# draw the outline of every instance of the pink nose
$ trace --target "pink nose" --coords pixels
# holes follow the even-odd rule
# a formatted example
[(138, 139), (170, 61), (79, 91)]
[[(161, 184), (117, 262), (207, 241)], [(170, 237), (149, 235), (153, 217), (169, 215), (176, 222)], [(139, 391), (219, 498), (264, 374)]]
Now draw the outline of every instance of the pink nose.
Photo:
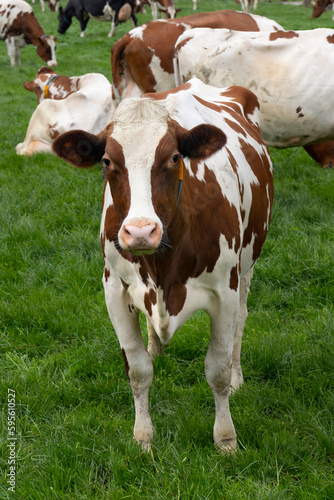
[(144, 224), (139, 222), (139, 223), (128, 224), (122, 227), (120, 235), (125, 248), (131, 251), (154, 251), (159, 245), (161, 241), (161, 230), (157, 223), (148, 223)]
[(51, 67), (55, 67), (57, 66), (57, 62), (52, 60), (51, 60), (47, 62), (48, 66)]

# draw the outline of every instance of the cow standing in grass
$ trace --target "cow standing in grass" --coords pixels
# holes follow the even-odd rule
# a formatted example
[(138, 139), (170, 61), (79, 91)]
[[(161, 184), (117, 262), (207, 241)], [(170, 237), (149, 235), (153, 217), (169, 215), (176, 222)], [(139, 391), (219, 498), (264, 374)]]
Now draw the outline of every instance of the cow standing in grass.
[(130, 19), (134, 27), (137, 26), (137, 19), (134, 13), (135, 7), (135, 0), (69, 0), (65, 8), (60, 7), (58, 17), (59, 22), (58, 31), (59, 33), (64, 34), (71, 25), (73, 16), (77, 18), (80, 24), (81, 30), (80, 36), (84, 37), (87, 24), (91, 17), (100, 21), (111, 21), (111, 28), (108, 37), (112, 37), (118, 24), (126, 21)]
[(332, 111), (334, 104), (334, 95), (330, 83), (332, 76), (332, 61), (334, 61), (334, 31), (329, 29), (320, 29), (300, 31), (280, 31), (273, 33), (251, 33), (203, 28), (190, 30), (181, 35), (176, 44), (175, 73), (177, 84), (185, 82), (194, 75), (209, 84), (220, 86), (227, 85), (241, 85), (255, 92), (260, 102), (261, 110), (260, 124), (262, 136), (268, 145), (281, 148), (300, 146), (306, 146), (306, 151), (324, 167), (334, 165), (334, 123)]
[[(225, 452), (236, 448), (236, 436), (229, 408), (230, 385), (236, 388), (243, 382), (240, 361), (241, 338), (247, 314), (247, 297), (254, 263), (258, 258), (269, 228), (273, 195), (272, 165), (267, 148), (260, 135), (258, 101), (253, 93), (241, 87), (218, 89), (194, 79), (183, 86), (161, 94), (153, 94), (123, 101), (112, 116), (112, 122), (97, 136), (80, 131), (69, 132), (56, 139), (52, 147), (60, 157), (80, 167), (86, 167), (102, 161), (106, 176), (101, 227), (101, 236), (104, 258), (104, 284), (107, 307), (121, 345), (127, 373), (133, 393), (136, 413), (134, 437), (144, 448), (149, 448), (154, 432), (149, 412), (148, 393), (153, 377), (152, 357), (169, 344), (174, 333), (198, 310), (204, 309), (211, 317), (211, 339), (205, 362), (206, 377), (215, 397), (216, 415), (213, 434), (215, 444)], [(149, 343), (147, 351), (142, 338), (139, 320), (139, 310), (146, 315), (149, 327)]]
[(17, 65), (21, 65), (21, 57), (20, 59), (21, 48), (28, 44), (33, 44), (36, 48), (36, 54), (40, 57), (50, 66), (56, 66), (57, 64), (55, 53), (56, 45), (56, 38), (50, 35), (46, 35), (36, 18), (30, 5), (26, 2), (22, 0), (0, 0), (0, 39), (5, 41), (7, 46), (8, 55), (10, 59), (11, 66)]

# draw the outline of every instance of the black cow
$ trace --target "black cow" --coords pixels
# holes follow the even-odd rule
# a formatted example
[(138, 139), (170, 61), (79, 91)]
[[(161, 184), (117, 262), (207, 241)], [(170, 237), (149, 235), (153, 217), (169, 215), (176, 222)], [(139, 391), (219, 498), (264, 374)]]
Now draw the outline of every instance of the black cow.
[(103, 21), (111, 21), (111, 29), (107, 37), (112, 37), (119, 22), (124, 22), (131, 19), (134, 28), (137, 26), (137, 19), (134, 13), (135, 4), (135, 0), (69, 0), (69, 1), (65, 8), (60, 7), (58, 17), (59, 23), (58, 32), (64, 34), (72, 23), (72, 17), (75, 16), (78, 20), (82, 29), (80, 36), (84, 38), (87, 24), (90, 17)]

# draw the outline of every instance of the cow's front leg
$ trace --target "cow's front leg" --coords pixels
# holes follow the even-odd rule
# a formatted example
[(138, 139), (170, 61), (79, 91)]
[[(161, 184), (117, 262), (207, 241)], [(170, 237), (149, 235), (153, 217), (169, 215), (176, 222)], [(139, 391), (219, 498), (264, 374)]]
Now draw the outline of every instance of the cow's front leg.
[(133, 307), (129, 295), (117, 277), (114, 281), (110, 278), (104, 282), (106, 302), (110, 318), (117, 334), (124, 359), (126, 371), (134, 397), (135, 409), (134, 439), (141, 444), (144, 449), (149, 449), (150, 443), (154, 436), (154, 431), (149, 412), (149, 402), (148, 397), (149, 391), (153, 378), (153, 369), (152, 358), (146, 349), (142, 338), (139, 321), (139, 314)]
[(79, 21), (81, 30), (80, 37), (85, 37), (85, 30), (89, 20), (89, 16), (82, 11), (80, 11), (76, 16)]
[(239, 293), (226, 286), (221, 294), (222, 299), (218, 299), (212, 301), (212, 309), (210, 313), (211, 321), (211, 335), (209, 347), (205, 360), (205, 372), (207, 381), (213, 392), (216, 412), (213, 435), (215, 445), (225, 452), (233, 451), (237, 447), (236, 435), (229, 408), (229, 393), (231, 378), (231, 371), (233, 344), (234, 334), (237, 322), (239, 307)]

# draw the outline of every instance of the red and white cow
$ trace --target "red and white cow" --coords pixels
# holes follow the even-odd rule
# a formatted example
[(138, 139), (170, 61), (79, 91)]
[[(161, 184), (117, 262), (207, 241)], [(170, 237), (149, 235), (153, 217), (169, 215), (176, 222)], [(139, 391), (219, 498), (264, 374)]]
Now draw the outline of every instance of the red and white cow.
[(317, 18), (331, 6), (332, 10), (332, 20), (334, 20), (334, 5), (333, 0), (317, 0), (314, 4), (312, 14), (312, 18)]
[(173, 0), (148, 0), (149, 3), (151, 7), (152, 12), (152, 16), (154, 20), (157, 20), (159, 16), (159, 10), (160, 10), (166, 13), (167, 17), (173, 19), (176, 17), (176, 11), (175, 7), (174, 2)]
[(65, 132), (71, 130), (81, 128), (92, 133), (97, 133), (101, 131), (110, 120), (111, 110), (111, 85), (104, 75), (96, 73), (91, 73), (89, 77), (87, 84), (83, 87), (72, 93), (62, 100), (46, 99), (41, 102), (37, 107), (30, 120), (24, 142), (17, 145), (16, 150), (17, 154), (22, 155), (31, 155), (39, 152), (52, 153), (52, 143), (56, 137)]
[[(60, 0), (47, 0), (47, 2), (51, 11), (54, 12), (58, 10)], [(40, 0), (42, 13), (43, 12), (45, 12), (45, 0)], [(32, 0), (32, 4), (35, 4), (35, 0)]]
[(100, 83), (101, 75), (96, 73), (90, 73), (80, 76), (69, 77), (57, 74), (55, 71), (46, 67), (41, 67), (37, 73), (33, 81), (25, 82), (23, 84), (27, 91), (35, 92), (37, 99), (39, 103), (46, 99), (54, 99), (58, 100), (66, 98), (73, 93), (86, 88), (91, 88)]
[[(186, 81), (194, 75), (206, 82), (216, 86), (241, 85), (253, 91), (259, 99), (261, 108), (261, 117), (260, 124), (262, 136), (268, 145), (280, 148), (309, 145), (307, 152), (312, 156), (312, 143), (334, 139), (334, 123), (332, 111), (334, 104), (334, 94), (330, 85), (332, 66), (330, 61), (334, 61), (334, 31), (329, 29), (319, 29), (303, 31), (291, 31), (268, 33), (245, 33), (227, 30), (201, 29), (194, 29), (180, 36), (176, 45), (176, 56), (175, 67), (176, 85)], [(327, 161), (323, 166), (329, 165)]]
[[(59, 156), (81, 168), (102, 161), (106, 176), (101, 227), (101, 238), (104, 256), (104, 271), (103, 278), (107, 307), (122, 349), (126, 370), (134, 396), (136, 415), (133, 437), (145, 448), (149, 448), (154, 432), (149, 412), (148, 393), (153, 377), (152, 357), (160, 351), (162, 345), (168, 345), (173, 335), (196, 310), (206, 310), (211, 318), (211, 339), (205, 362), (206, 377), (215, 397), (216, 417), (214, 428), (214, 443), (224, 451), (236, 448), (236, 436), (229, 409), (229, 385), (237, 387), (243, 382), (240, 361), (241, 338), (247, 314), (247, 298), (253, 266), (259, 255), (269, 227), (273, 195), (272, 165), (267, 148), (261, 137), (258, 124), (259, 112), (257, 97), (251, 92), (241, 87), (220, 89), (209, 86), (194, 78), (185, 85), (165, 93), (148, 95), (123, 101), (112, 116), (112, 122), (97, 136), (80, 131), (69, 132), (56, 140), (52, 146)], [(147, 351), (142, 338), (139, 321), (139, 311), (143, 312), (148, 319), (150, 340)]]
[(37, 55), (43, 59), (49, 66), (57, 66), (55, 53), (56, 45), (56, 38), (50, 35), (48, 37), (44, 32), (37, 20), (30, 5), (26, 2), (22, 0), (0, 0), (0, 39), (6, 42), (8, 54), (12, 66), (16, 65), (21, 65), (21, 61), (20, 56), (21, 48), (28, 44), (33, 44), (36, 48)]
[(182, 18), (152, 21), (130, 31), (112, 46), (111, 53), (113, 100), (113, 106), (116, 107), (122, 99), (129, 97), (138, 97), (144, 93), (165, 91), (173, 88), (175, 84), (174, 79), (173, 57), (174, 47), (178, 37), (185, 31), (194, 27), (226, 28), (244, 31), (267, 31), (282, 30), (283, 28), (276, 22), (261, 16), (226, 10), (210, 13), (197, 13)]

